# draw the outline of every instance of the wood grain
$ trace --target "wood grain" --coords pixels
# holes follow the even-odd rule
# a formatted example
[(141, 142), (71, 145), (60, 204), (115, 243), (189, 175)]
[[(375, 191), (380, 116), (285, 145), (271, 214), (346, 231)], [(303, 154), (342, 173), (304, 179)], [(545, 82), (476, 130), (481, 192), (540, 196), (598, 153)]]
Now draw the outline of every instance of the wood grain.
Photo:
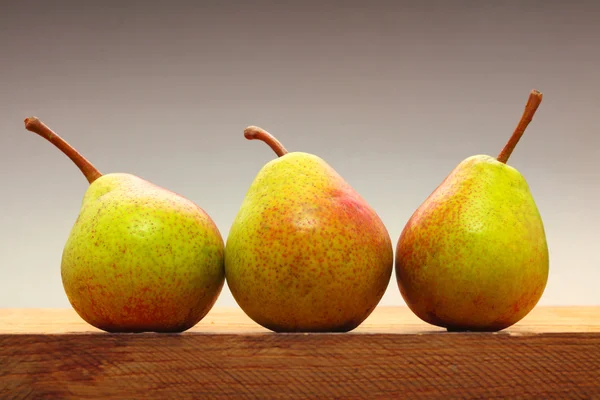
[(111, 398), (122, 399), (212, 399), (311, 399), (315, 398), (372, 399), (405, 398), (427, 399), (450, 398), (600, 399), (600, 307), (538, 307), (518, 325), (499, 333), (449, 333), (421, 322), (405, 308), (380, 308), (354, 332), (342, 334), (275, 334), (258, 327), (238, 310), (216, 308), (195, 328), (183, 334), (106, 334), (90, 328), (70, 310), (0, 310), (0, 399), (38, 398), (53, 399)]

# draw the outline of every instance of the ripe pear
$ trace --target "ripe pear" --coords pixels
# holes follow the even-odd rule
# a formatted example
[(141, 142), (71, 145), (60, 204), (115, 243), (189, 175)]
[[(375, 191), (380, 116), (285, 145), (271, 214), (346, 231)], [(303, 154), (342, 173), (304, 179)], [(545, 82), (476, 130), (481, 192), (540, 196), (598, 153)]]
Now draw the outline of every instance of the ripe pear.
[(354, 189), (325, 161), (314, 155), (301, 152), (288, 153), (280, 142), (263, 129), (249, 126), (244, 133), (247, 139), (257, 139), (266, 142), (280, 157), (267, 163), (254, 179), (232, 224), (226, 244), (225, 257), (226, 281), (236, 301), (246, 314), (257, 323), (275, 332), (343, 332), (352, 330), (365, 320), (379, 302), (389, 283), (393, 266), (393, 250), (390, 237), (378, 215)]
[(61, 271), (63, 285), (70, 304), (83, 320), (95, 327), (108, 332), (182, 332), (197, 324), (210, 310), (218, 297), (224, 284), (224, 242), (215, 224), (203, 210), (188, 199), (131, 174), (121, 173), (102, 174), (88, 161), (58, 135), (35, 117), (25, 119), (25, 129), (36, 133), (51, 142), (78, 166), (90, 184), (84, 196), (79, 215), (70, 233), (62, 254)]
[(498, 331), (515, 324), (532, 310), (544, 293), (549, 273), (549, 255), (543, 222), (526, 180), (517, 170), (505, 164), (542, 100), (542, 94), (534, 90), (531, 93), (523, 115), (511, 138), (497, 158), (486, 155), (477, 155), (466, 158), (453, 170), (414, 213), (406, 224), (397, 243), (395, 265), (396, 277), (402, 296), (412, 311), (423, 320), (451, 331)]

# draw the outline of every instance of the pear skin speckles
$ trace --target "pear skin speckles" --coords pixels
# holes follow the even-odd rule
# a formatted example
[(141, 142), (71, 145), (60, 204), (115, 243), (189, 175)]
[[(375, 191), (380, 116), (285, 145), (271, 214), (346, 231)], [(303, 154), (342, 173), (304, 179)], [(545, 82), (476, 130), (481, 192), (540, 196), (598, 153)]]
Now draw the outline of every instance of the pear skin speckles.
[(399, 238), (396, 249), (396, 275), (401, 294), (414, 313), (426, 322), (454, 330), (500, 330), (518, 322), (537, 304), (546, 286), (549, 268), (548, 249), (542, 220), (525, 180), (515, 169), (487, 156), (472, 156), (461, 162), (412, 215)]
[(318, 157), (304, 153), (290, 153), (264, 165), (253, 182), (230, 230), (225, 251), (225, 267), (228, 286), (239, 305), (254, 321), (274, 331), (349, 331), (359, 325), (377, 305), (388, 285), (393, 267), (393, 251), (388, 232), (375, 212), (334, 170)]
[(92, 183), (85, 195), (81, 210), (63, 251), (61, 273), (67, 296), (73, 307), (84, 320), (97, 328), (113, 332), (179, 332), (190, 328), (200, 321), (213, 306), (224, 285), (224, 242), (215, 224), (205, 212), (192, 202), (176, 194), (129, 174), (106, 174)]

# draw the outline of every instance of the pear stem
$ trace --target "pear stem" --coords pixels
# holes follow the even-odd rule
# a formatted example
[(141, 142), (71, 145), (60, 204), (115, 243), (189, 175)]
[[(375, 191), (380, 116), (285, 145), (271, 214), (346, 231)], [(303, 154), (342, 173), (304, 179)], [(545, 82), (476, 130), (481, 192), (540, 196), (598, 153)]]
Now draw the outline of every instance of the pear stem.
[(531, 122), (542, 100), (542, 93), (534, 89), (530, 93), (524, 112), (517, 126), (509, 140), (496, 159), (500, 162), (506, 163), (530, 122)]
[(265, 130), (259, 127), (255, 126), (248, 126), (244, 131), (244, 135), (248, 140), (252, 140), (257, 139), (262, 141), (269, 145), (277, 155), (279, 157), (280, 157), (288, 153), (284, 146), (273, 136)]
[(79, 168), (90, 184), (103, 175), (86, 159), (64, 140), (36, 117), (25, 118), (24, 123), (27, 130), (35, 133), (44, 138), (54, 145), (73, 161), (75, 165)]

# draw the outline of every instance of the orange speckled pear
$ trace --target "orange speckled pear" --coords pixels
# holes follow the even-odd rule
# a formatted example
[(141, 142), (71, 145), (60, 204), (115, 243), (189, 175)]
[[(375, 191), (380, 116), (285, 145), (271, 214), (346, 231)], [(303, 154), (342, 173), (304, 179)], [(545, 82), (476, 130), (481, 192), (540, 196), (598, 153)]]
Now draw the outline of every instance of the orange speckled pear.
[(542, 94), (534, 90), (531, 93), (522, 118), (511, 138), (497, 159), (486, 155), (476, 155), (463, 160), (412, 215), (400, 236), (396, 251), (396, 275), (401, 294), (412, 311), (423, 320), (451, 331), (498, 331), (515, 324), (532, 310), (544, 293), (549, 271), (549, 256), (544, 228), (540, 214), (524, 177), (514, 168), (505, 164), (542, 100)]
[(190, 200), (133, 175), (122, 173), (102, 174), (75, 150), (36, 117), (25, 119), (25, 129), (36, 133), (54, 144), (78, 166), (90, 183), (84, 197), (79, 215), (71, 231), (63, 251), (61, 267), (62, 282), (69, 301), (77, 313), (89, 324), (108, 332), (179, 332), (187, 330), (199, 322), (213, 306), (224, 284), (224, 243), (218, 229), (208, 215)]
[(365, 320), (379, 302), (389, 283), (393, 266), (393, 250), (389, 234), (377, 214), (339, 174), (320, 158), (314, 155), (300, 152), (288, 153), (282, 145), (266, 131), (256, 127), (249, 127), (244, 131), (246, 139), (259, 139), (269, 144), (279, 157), (266, 164), (258, 174), (249, 189), (228, 235), (225, 254), (225, 267), (227, 283), (236, 301), (248, 316), (264, 327), (277, 332), (343, 332), (352, 330)]

